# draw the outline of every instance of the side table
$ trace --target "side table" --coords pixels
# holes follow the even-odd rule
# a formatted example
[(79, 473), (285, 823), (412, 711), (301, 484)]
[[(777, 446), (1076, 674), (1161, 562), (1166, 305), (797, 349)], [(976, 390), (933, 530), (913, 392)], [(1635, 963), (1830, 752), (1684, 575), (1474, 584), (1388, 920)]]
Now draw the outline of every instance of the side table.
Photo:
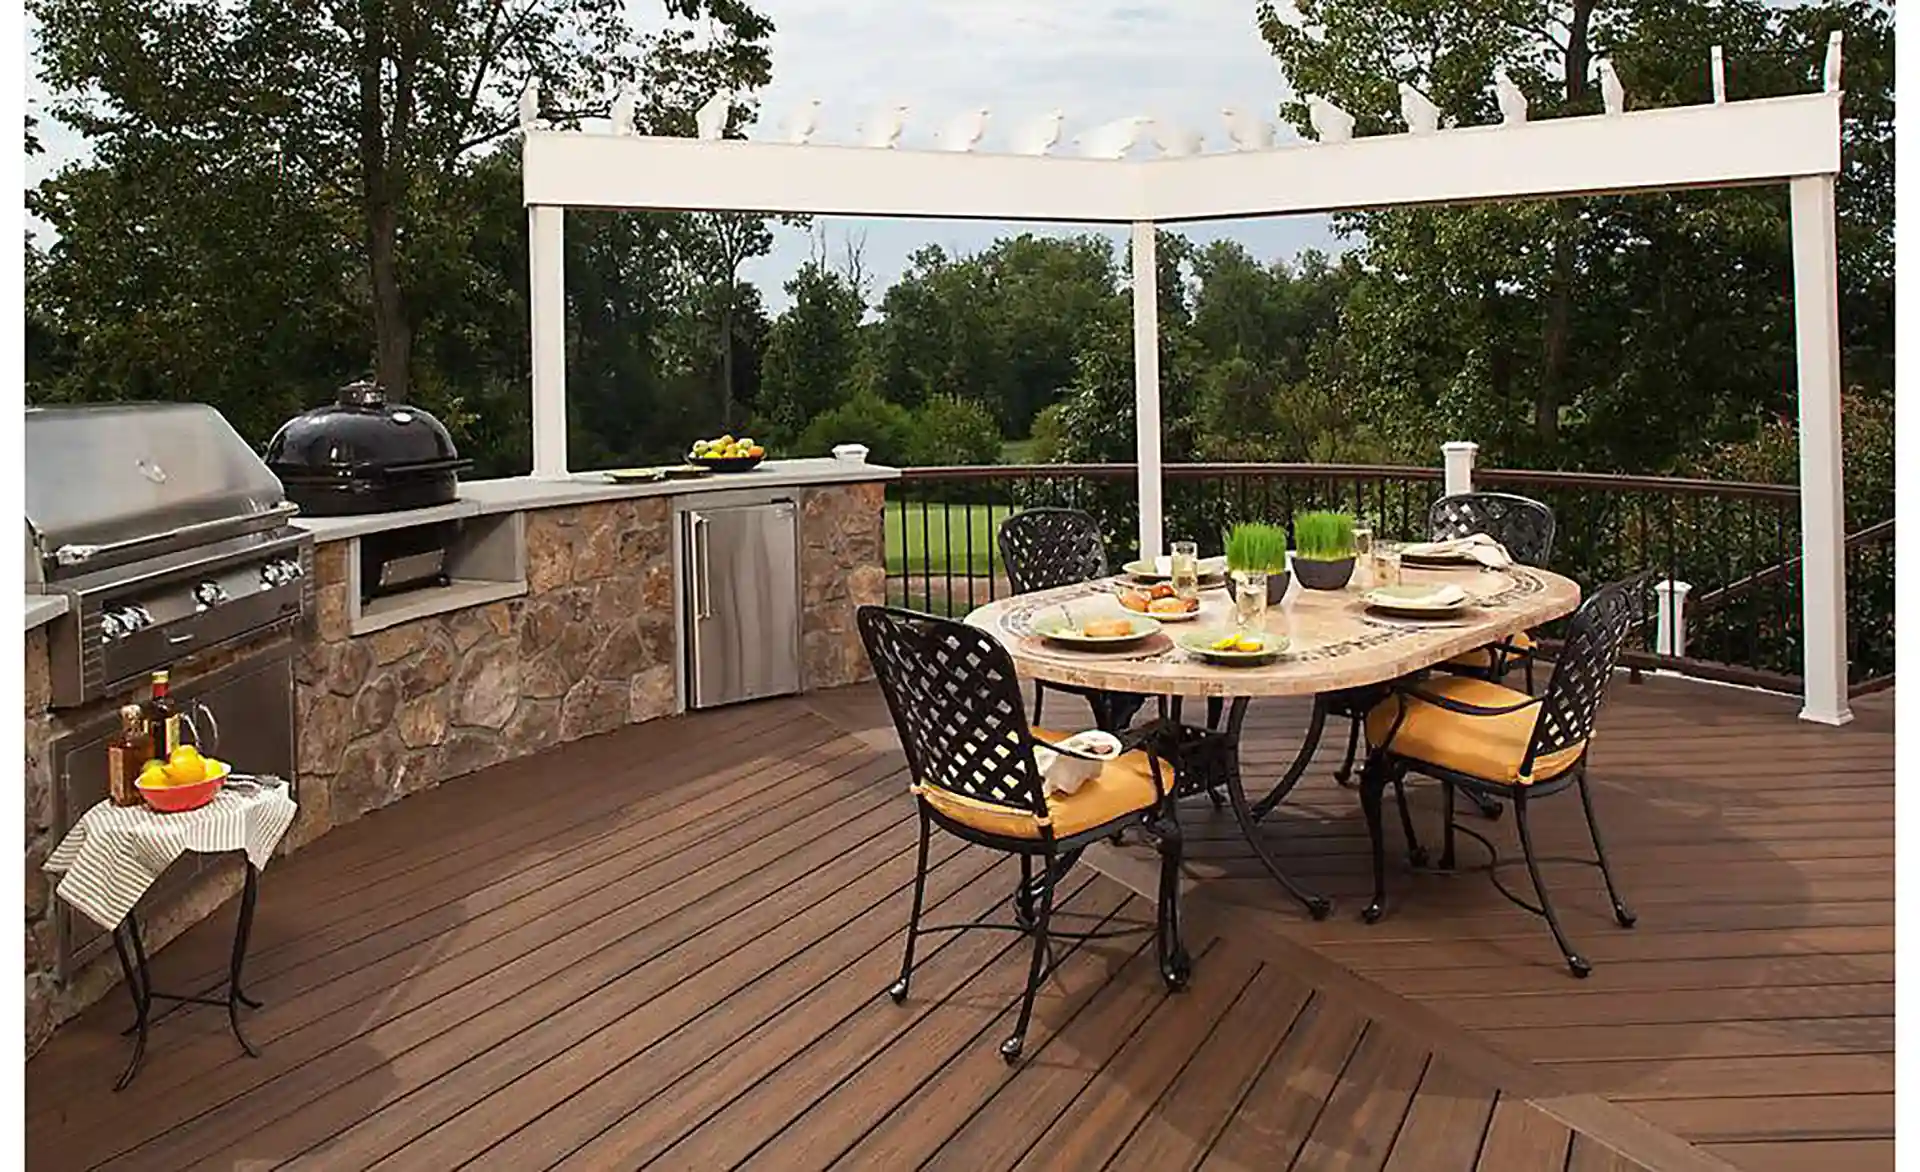
[(206, 994), (188, 995), (163, 992), (154, 988), (136, 914), (130, 911), (111, 933), (121, 969), (136, 1011), (136, 1020), (121, 1035), (135, 1037), (133, 1054), (113, 1090), (118, 1091), (131, 1084), (144, 1059), (155, 1000), (226, 1008), (231, 1029), (247, 1056), (258, 1058), (258, 1052), (242, 1031), (238, 1013), (240, 1005), (258, 1009), (264, 1004), (245, 994), (241, 982), (257, 896), (258, 869), (250, 859), (245, 861), (245, 876), (224, 998)]
[[(260, 1008), (242, 986), (244, 963), (252, 929), (260, 874), (298, 811), (285, 782), (277, 777), (234, 775), (208, 805), (184, 812), (158, 813), (141, 806), (119, 808), (104, 800), (86, 811), (44, 863), (45, 871), (61, 875), (54, 894), (109, 932), (135, 1009), (135, 1021), (123, 1034), (135, 1037), (133, 1055), (113, 1089), (123, 1090), (137, 1074), (145, 1057), (155, 1001), (225, 1007), (233, 1034), (250, 1057), (259, 1054), (240, 1027), (239, 1007)], [(135, 907), (141, 897), (176, 859), (188, 852), (203, 854), (244, 853), (245, 875), (225, 992), (169, 993), (155, 989)]]

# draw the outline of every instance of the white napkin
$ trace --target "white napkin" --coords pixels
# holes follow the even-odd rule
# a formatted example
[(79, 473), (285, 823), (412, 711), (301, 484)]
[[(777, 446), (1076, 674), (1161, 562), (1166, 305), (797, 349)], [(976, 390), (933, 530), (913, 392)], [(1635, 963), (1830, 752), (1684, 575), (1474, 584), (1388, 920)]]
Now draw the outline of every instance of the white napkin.
[(1441, 541), (1408, 544), (1401, 553), (1421, 557), (1465, 556), (1488, 568), (1503, 569), (1513, 565), (1513, 559), (1503, 546), (1486, 534), (1478, 533), (1461, 538)]
[(1407, 605), (1445, 607), (1461, 605), (1468, 601), (1468, 596), (1462, 588), (1452, 583), (1435, 584), (1431, 589), (1421, 594), (1413, 594), (1404, 590), (1395, 592), (1391, 596), (1394, 602)]
[[(1046, 790), (1063, 796), (1072, 794), (1088, 780), (1098, 775), (1103, 767), (1103, 762), (1086, 760), (1037, 745), (1034, 751), (1036, 763), (1042, 774)], [(1103, 731), (1087, 730), (1062, 739), (1058, 744), (1070, 751), (1112, 759), (1119, 757), (1122, 746), (1116, 737)]]

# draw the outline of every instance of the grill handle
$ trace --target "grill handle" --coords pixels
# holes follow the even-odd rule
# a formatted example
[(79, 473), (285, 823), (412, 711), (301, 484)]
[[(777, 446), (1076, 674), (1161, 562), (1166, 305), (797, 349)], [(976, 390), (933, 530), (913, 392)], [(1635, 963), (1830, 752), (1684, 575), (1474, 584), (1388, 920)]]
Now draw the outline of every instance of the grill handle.
[[(194, 538), (200, 535), (232, 527), (235, 519), (229, 517), (182, 526), (157, 533), (106, 544), (71, 543), (57, 547), (52, 556), (57, 564), (68, 567), (82, 565), (100, 556), (117, 554), (149, 545), (173, 540)], [(266, 520), (283, 520), (299, 513), (298, 505), (284, 501), (263, 512), (250, 516)]]

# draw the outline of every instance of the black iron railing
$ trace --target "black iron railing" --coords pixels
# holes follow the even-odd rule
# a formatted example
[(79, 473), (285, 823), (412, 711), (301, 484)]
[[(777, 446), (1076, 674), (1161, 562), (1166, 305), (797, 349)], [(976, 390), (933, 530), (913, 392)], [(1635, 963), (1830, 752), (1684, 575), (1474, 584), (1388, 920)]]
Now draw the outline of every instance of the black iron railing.
[[(1588, 586), (1651, 570), (1655, 579), (1689, 584), (1685, 649), (1660, 645), (1656, 595), (1647, 596), (1629, 662), (1786, 690), (1797, 688), (1803, 635), (1799, 583), (1799, 494), (1796, 486), (1668, 478), (1481, 468), (1474, 471), (1475, 487), (1526, 494), (1552, 506), (1559, 526), (1552, 568)], [(959, 615), (1009, 592), (994, 541), (998, 525), (1014, 510), (1044, 504), (1084, 508), (1100, 521), (1115, 565), (1136, 553), (1137, 499), (1135, 466), (1123, 464), (909, 468), (889, 490), (886, 532), (890, 597), (894, 602), (937, 613)], [(1168, 539), (1192, 538), (1206, 555), (1220, 552), (1224, 530), (1238, 520), (1265, 520), (1289, 526), (1293, 514), (1308, 508), (1342, 508), (1367, 518), (1384, 538), (1423, 538), (1428, 505), (1443, 491), (1438, 468), (1352, 465), (1178, 464), (1163, 470), (1163, 529)], [(1855, 688), (1883, 686), (1892, 676), (1892, 524), (1889, 520), (1849, 540), (1849, 648)]]

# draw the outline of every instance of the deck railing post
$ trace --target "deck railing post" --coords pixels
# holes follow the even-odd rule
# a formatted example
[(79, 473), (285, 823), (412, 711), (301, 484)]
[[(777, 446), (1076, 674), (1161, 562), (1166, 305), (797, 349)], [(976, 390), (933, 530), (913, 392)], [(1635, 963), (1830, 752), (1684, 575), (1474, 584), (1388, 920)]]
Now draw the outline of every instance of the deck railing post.
[(1132, 292), (1136, 406), (1136, 438), (1139, 520), (1139, 557), (1156, 557), (1163, 551), (1161, 413), (1158, 347), (1156, 224), (1148, 220), (1132, 224), (1131, 241)]
[(1681, 658), (1686, 656), (1687, 637), (1685, 613), (1686, 599), (1692, 588), (1690, 583), (1667, 579), (1655, 583), (1652, 588), (1656, 596), (1657, 615), (1655, 652), (1662, 656)]
[(1794, 178), (1790, 183), (1798, 389), (1804, 652), (1802, 719), (1835, 725), (1849, 722), (1845, 588), (1845, 537), (1835, 219), (1835, 177), (1828, 174)]
[(1450, 496), (1473, 492), (1472, 477), (1478, 443), (1467, 441), (1451, 441), (1443, 444), (1444, 494)]

